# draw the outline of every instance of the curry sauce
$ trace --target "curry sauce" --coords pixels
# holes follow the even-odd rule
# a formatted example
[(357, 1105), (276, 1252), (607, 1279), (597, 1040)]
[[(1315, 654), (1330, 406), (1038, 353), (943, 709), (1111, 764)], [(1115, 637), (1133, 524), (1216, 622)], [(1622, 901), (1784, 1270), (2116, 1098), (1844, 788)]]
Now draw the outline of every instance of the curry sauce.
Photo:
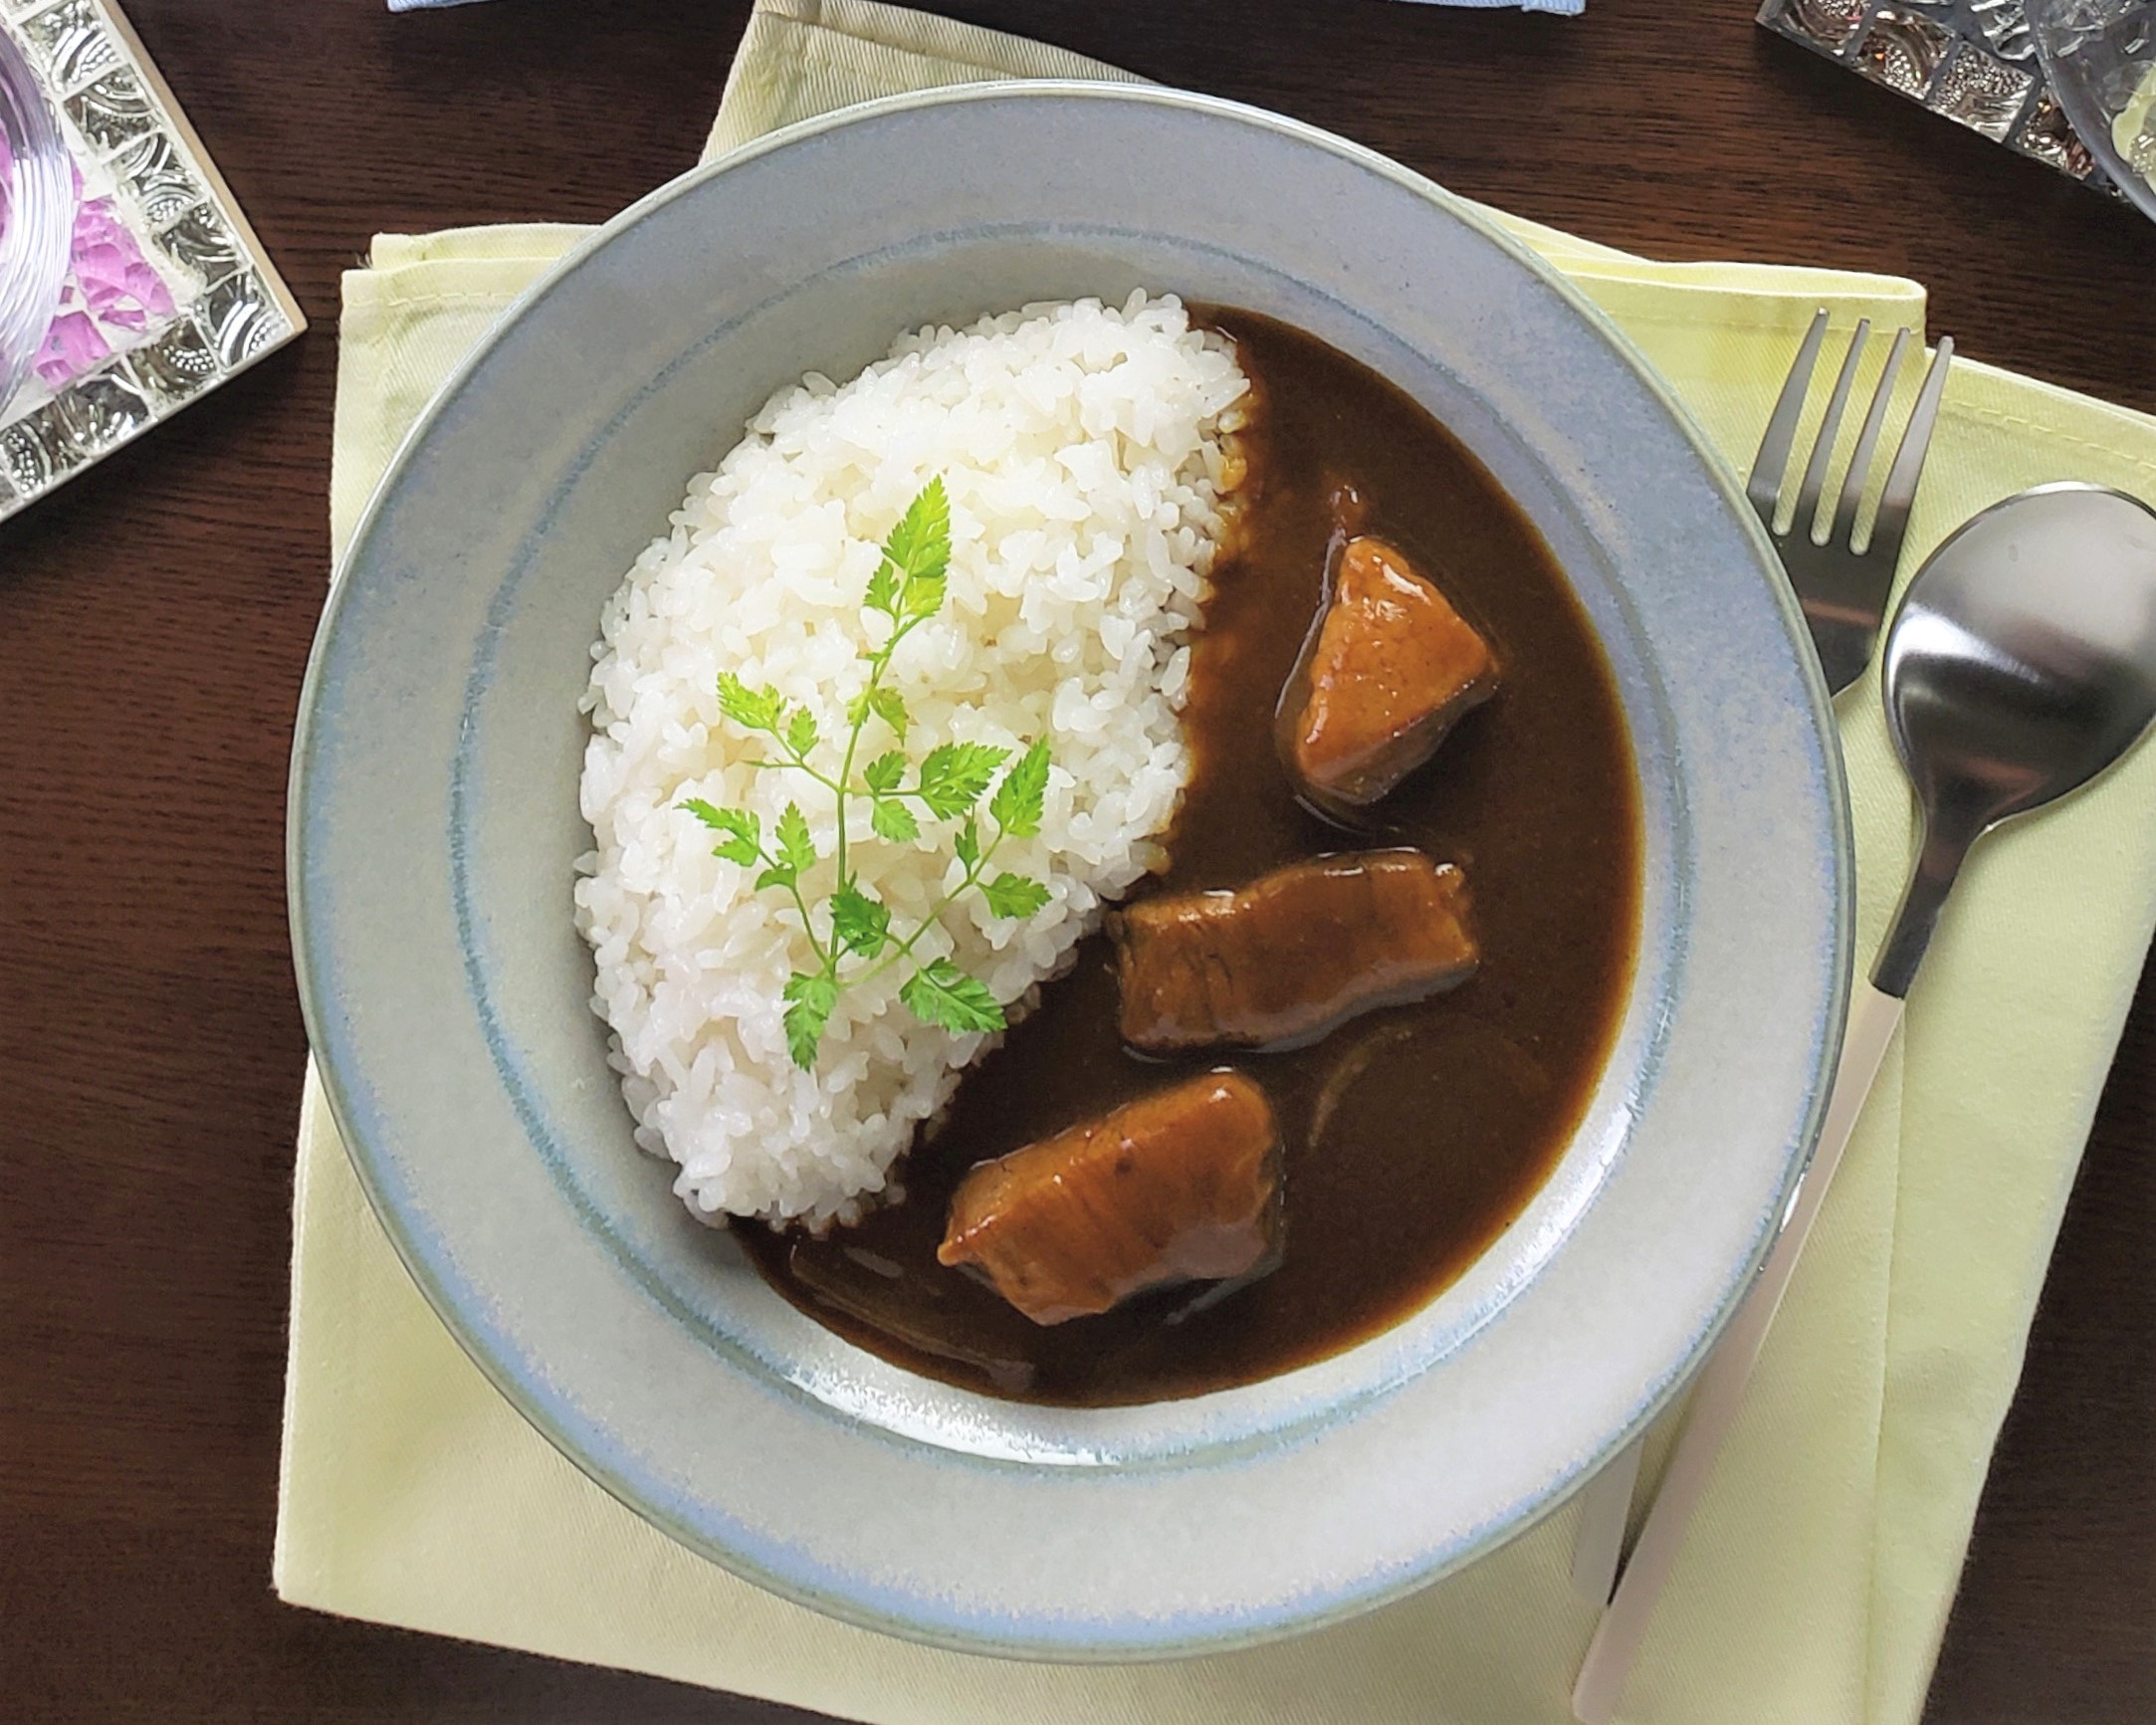
[[(1118, 1404), (1189, 1396), (1264, 1378), (1344, 1350), (1409, 1315), (1455, 1279), (1523, 1207), (1561, 1155), (1600, 1073), (1630, 978), (1639, 919), (1638, 805), (1619, 700), (1591, 626), (1546, 545), (1481, 465), (1422, 409), (1379, 375), (1310, 335), (1242, 311), (1212, 311), (1207, 320), (1233, 337), (1257, 394), (1235, 550), (1216, 567), (1185, 713), (1194, 771), (1169, 840), (1170, 866), (1131, 895), (1243, 887), (1272, 869), (1333, 853), (1411, 847), (1466, 874), (1480, 969), (1451, 991), (1367, 1013), (1309, 1045), (1279, 1051), (1141, 1056), (1120, 1035), (1116, 957), (1106, 933), (1093, 936), (1001, 1047), (965, 1075), (944, 1124), (899, 1166), (906, 1199), (821, 1237), (739, 1224), (739, 1239), (780, 1294), (858, 1345), (919, 1373), (1004, 1397), (1059, 1404)], [(1159, 1289), (1050, 1328), (1033, 1323), (976, 1276), (937, 1261), (953, 1196), (970, 1170), (1228, 1063), (1261, 1085), (1281, 1132), (1280, 1252), (1255, 1277)], [(1323, 606), (1345, 520), (1400, 548), (1491, 646), (1503, 671), (1495, 696), (1461, 719), (1431, 759), (1345, 828), (1300, 801), (1275, 746), (1275, 711)]]

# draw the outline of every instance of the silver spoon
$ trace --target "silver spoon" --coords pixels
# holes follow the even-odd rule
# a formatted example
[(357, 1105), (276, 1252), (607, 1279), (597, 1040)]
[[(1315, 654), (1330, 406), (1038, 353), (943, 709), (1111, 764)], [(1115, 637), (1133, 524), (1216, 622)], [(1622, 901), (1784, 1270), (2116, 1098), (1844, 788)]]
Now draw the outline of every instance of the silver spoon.
[(2156, 722), (2156, 512), (2125, 494), (2068, 482), (2039, 487), (1985, 509), (1939, 545), (1910, 584), (1887, 638), (1881, 668), (1890, 731), (1922, 815), (1919, 855), (1868, 983), (1855, 989), (1827, 1120), (1775, 1246), (1698, 1376), (1679, 1440), (1630, 1558), (1582, 1665), (1572, 1704), (1582, 1725), (1603, 1725), (1611, 1718), (1768, 1330), (1903, 1009), (1903, 1003), (1955, 880), (1974, 842), (2002, 821), (2044, 806), (2094, 778), (2121, 757)]

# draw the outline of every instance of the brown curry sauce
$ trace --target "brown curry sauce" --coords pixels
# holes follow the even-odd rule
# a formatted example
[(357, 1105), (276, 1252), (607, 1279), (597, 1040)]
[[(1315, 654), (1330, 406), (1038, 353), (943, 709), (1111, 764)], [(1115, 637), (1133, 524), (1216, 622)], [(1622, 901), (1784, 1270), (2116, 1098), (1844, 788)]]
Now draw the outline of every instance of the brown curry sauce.
[[(1342, 1351), (1408, 1316), (1455, 1279), (1528, 1202), (1569, 1140), (1603, 1065), (1631, 974), (1638, 921), (1638, 804), (1618, 698), (1590, 624), (1543, 541), (1480, 464), (1402, 391), (1318, 339), (1251, 313), (1212, 311), (1206, 320), (1232, 336), (1258, 392), (1235, 553), (1217, 566), (1184, 716), (1195, 765), (1169, 841), (1171, 866), (1133, 894), (1240, 886), (1279, 864), (1332, 851), (1409, 844), (1467, 871), (1481, 970), (1458, 989), (1357, 1018), (1314, 1045), (1285, 1052), (1138, 1057), (1121, 1044), (1113, 954), (1097, 934), (997, 1050), (965, 1076), (941, 1130), (917, 1145), (898, 1171), (907, 1198), (820, 1238), (746, 1224), (736, 1234), (778, 1293), (849, 1340), (910, 1370), (970, 1388), (1036, 1402), (1100, 1406), (1185, 1397), (1261, 1379)], [(951, 1195), (966, 1172), (1188, 1075), (1229, 1063), (1259, 1081), (1285, 1140), (1283, 1250), (1278, 1267), (1246, 1284), (1186, 1285), (1142, 1295), (1102, 1315), (1037, 1327), (974, 1277), (937, 1262)], [(1298, 804), (1275, 748), (1273, 713), (1321, 603), (1345, 486), (1375, 532), (1402, 549), (1492, 644), (1502, 671), (1499, 691), (1351, 834)]]

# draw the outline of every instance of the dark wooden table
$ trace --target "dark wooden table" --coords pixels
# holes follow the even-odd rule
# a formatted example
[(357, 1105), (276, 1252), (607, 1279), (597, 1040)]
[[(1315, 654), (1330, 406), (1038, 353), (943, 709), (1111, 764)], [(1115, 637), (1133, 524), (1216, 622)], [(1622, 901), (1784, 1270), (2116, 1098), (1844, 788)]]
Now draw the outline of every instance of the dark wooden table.
[[(270, 1594), (294, 1130), (305, 1048), (289, 959), (283, 891), (283, 799), (290, 724), (323, 592), (338, 275), (377, 232), (528, 218), (597, 220), (693, 162), (749, 8), (745, 0), (514, 0), (443, 14), (390, 17), (376, 0), (130, 0), (130, 14), (317, 324), (305, 341), (0, 530), (0, 1717), (30, 1720), (789, 1720), (807, 1716), (691, 1689), (290, 1611)], [(1344, 0), (960, 0), (946, 10), (1117, 61), (1149, 76), (1276, 108), (1380, 147), (1460, 191), (1616, 245), (1666, 256), (1803, 261), (1916, 276), (1968, 354), (2156, 411), (2156, 226), (1756, 30), (1748, 0), (1598, 0), (1576, 21)], [(1944, 1725), (2156, 1718), (2156, 1324), (2147, 1265), (2156, 1178), (2156, 988), (2145, 978), (2073, 1197), (1942, 1658), (1929, 1716)]]

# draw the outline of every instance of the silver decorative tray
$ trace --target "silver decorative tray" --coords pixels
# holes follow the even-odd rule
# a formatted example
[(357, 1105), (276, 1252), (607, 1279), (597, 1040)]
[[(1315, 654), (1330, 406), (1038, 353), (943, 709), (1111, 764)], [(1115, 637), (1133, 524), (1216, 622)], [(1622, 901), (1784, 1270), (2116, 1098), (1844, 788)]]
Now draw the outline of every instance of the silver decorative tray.
[(2116, 195), (2116, 190), (2071, 126), (2048, 86), (2020, 0), (1767, 0), (1757, 15), (1758, 23), (1943, 115), (2072, 177)]
[(76, 263), (63, 296), (49, 357), (0, 412), (0, 520), (11, 515), (296, 336), (306, 327), (303, 315), (129, 25), (108, 0), (0, 0), (0, 24), (19, 40), (62, 122), (81, 181)]

